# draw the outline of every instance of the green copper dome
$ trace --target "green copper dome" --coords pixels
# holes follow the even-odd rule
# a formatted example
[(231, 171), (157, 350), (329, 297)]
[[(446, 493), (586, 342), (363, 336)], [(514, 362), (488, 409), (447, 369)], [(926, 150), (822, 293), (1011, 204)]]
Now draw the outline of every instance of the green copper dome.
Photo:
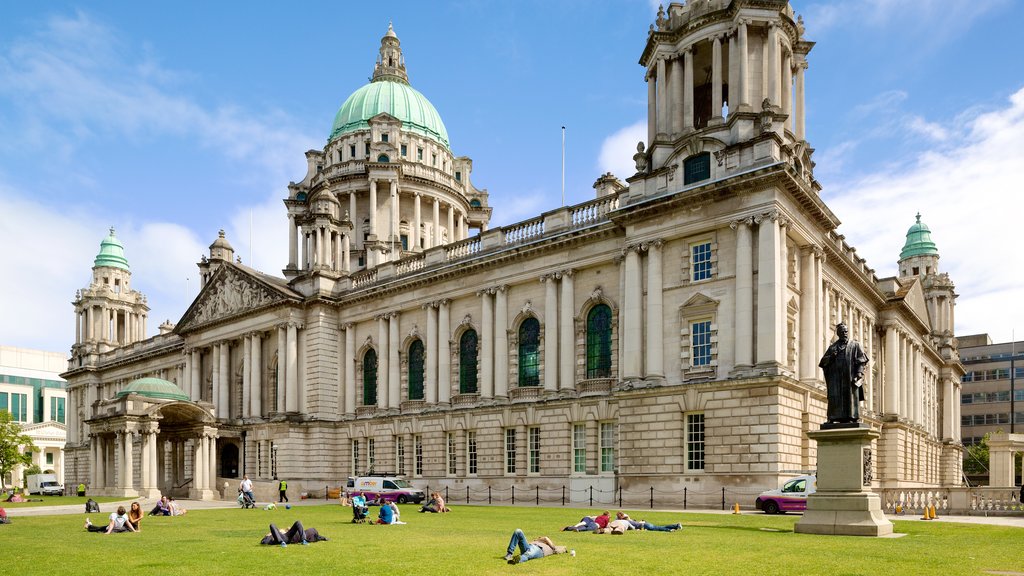
[(94, 261), (94, 267), (111, 267), (129, 270), (128, 262), (125, 257), (123, 245), (115, 238), (114, 228), (111, 226), (109, 234), (101, 243), (99, 252)]
[(136, 380), (127, 385), (124, 389), (117, 393), (114, 397), (122, 398), (130, 394), (136, 394), (150, 398), (170, 400), (177, 400), (188, 401), (189, 397), (178, 386), (171, 382), (157, 378), (150, 377)]
[(918, 212), (915, 224), (910, 227), (906, 234), (906, 242), (900, 254), (900, 260), (916, 256), (939, 256), (937, 248), (930, 235), (930, 230), (927, 225), (921, 222), (921, 216)]
[(427, 98), (408, 84), (387, 80), (378, 80), (365, 85), (352, 94), (343, 104), (336, 115), (329, 140), (333, 140), (341, 135), (369, 128), (368, 120), (381, 113), (386, 113), (402, 121), (403, 129), (432, 139), (449, 148), (448, 134), (439, 114)]

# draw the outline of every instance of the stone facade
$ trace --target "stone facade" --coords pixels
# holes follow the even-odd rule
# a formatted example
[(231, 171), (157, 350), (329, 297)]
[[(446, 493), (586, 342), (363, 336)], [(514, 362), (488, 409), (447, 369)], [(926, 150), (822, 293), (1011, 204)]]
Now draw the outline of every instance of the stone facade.
[[(180, 405), (210, 406), (215, 464), (195, 475), (187, 462), (203, 462), (198, 438), (184, 439), (184, 477), (219, 489), (245, 472), (268, 491), (274, 478), (287, 478), (297, 489), (321, 487), (370, 470), (402, 473), (419, 483), (458, 489), (579, 489), (713, 493), (725, 487), (756, 491), (816, 465), (816, 445), (806, 434), (824, 422), (824, 387), (817, 363), (841, 321), (870, 354), (863, 418), (877, 432), (874, 482), (878, 487), (959, 485), (959, 363), (952, 334), (953, 283), (924, 290), (920, 274), (880, 280), (836, 230), (839, 220), (821, 200), (804, 131), (803, 75), (811, 43), (785, 0), (711, 0), (660, 12), (641, 56), (649, 89), (649, 141), (638, 146), (637, 171), (624, 184), (607, 175), (598, 178), (596, 199), (491, 230), (485, 192), (468, 183), (470, 160), (452, 155), (446, 142), (397, 110), (376, 113), (355, 129), (339, 123), (323, 151), (308, 151), (309, 173), (288, 188), (290, 258), (282, 280), (238, 264), (223, 233), (200, 264), (204, 287), (176, 326), (153, 338), (112, 346), (104, 333), (81, 334), (67, 375), (75, 408), (68, 449), (85, 452), (119, 411), (97, 412), (132, 380), (152, 375), (175, 383), (190, 402), (152, 402), (149, 419)], [(396, 35), (384, 37), (374, 82), (408, 82)], [(119, 476), (118, 493), (141, 487), (136, 477)], [(161, 489), (181, 489), (165, 470), (156, 482)], [(81, 466), (67, 472), (69, 483), (96, 472)], [(713, 69), (709, 84), (696, 85), (694, 70)]]

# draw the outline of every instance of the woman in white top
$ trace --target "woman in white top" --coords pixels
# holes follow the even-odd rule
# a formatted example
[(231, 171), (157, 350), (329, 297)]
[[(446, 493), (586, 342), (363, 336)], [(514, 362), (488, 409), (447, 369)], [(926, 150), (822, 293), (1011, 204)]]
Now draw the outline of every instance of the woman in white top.
[(109, 522), (106, 527), (93, 525), (89, 519), (86, 519), (85, 528), (91, 532), (102, 532), (106, 534), (117, 532), (137, 532), (128, 520), (127, 512), (123, 506), (119, 506), (116, 512), (112, 513), (109, 518)]

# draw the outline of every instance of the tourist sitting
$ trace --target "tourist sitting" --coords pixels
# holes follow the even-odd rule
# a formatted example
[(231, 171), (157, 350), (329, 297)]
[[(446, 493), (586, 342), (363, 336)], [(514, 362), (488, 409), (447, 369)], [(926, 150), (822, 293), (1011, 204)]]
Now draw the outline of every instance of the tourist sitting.
[(419, 511), (422, 513), (426, 512), (433, 513), (442, 513), (451, 511), (445, 505), (445, 501), (439, 492), (432, 492), (427, 503), (423, 505)]
[(102, 532), (106, 534), (125, 532), (134, 532), (138, 531), (130, 524), (125, 508), (123, 506), (119, 506), (116, 512), (110, 514), (108, 526), (97, 526), (92, 524), (89, 518), (86, 518), (85, 527), (87, 531), (94, 532)]
[(140, 505), (138, 502), (132, 502), (128, 514), (128, 521), (134, 529), (136, 531), (141, 531), (141, 521), (144, 515)]
[(377, 524), (381, 524), (388, 525), (394, 523), (395, 517), (395, 513), (393, 508), (389, 505), (385, 503), (380, 506)]
[[(566, 547), (556, 545), (547, 537), (541, 537), (531, 542), (528, 542), (522, 530), (517, 528), (514, 532), (511, 538), (504, 558), (510, 564), (516, 564), (526, 562), (530, 560), (542, 558), (554, 554), (566, 553)], [(518, 546), (519, 553), (513, 554)]]
[(153, 509), (150, 511), (149, 515), (157, 515), (170, 516), (171, 513), (168, 500), (166, 496), (162, 496), (157, 502)]
[(285, 548), (289, 543), (293, 544), (300, 543), (307, 546), (309, 543), (328, 540), (328, 538), (320, 535), (316, 528), (305, 529), (300, 521), (296, 520), (286, 533), (282, 534), (275, 524), (269, 524), (270, 532), (262, 538), (261, 544), (266, 545), (279, 545)]
[(168, 505), (172, 516), (182, 516), (186, 514), (188, 510), (182, 507), (177, 503), (173, 497), (169, 497), (168, 501)]
[(5, 510), (3, 507), (0, 507), (0, 524), (10, 524), (10, 519), (9, 519)]
[(95, 500), (90, 497), (85, 504), (85, 513), (99, 513), (100, 509), (98, 504)]

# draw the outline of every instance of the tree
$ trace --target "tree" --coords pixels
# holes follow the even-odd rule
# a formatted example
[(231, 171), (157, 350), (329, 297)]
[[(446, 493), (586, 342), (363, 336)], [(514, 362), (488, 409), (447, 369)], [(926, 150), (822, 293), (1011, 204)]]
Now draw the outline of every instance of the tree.
[(963, 468), (965, 473), (971, 475), (987, 475), (989, 462), (989, 449), (988, 444), (989, 434), (985, 434), (979, 443), (965, 447), (963, 461)]
[(4, 479), (16, 466), (31, 464), (32, 460), (30, 452), (38, 451), (29, 436), (22, 433), (21, 425), (13, 420), (13, 416), (7, 410), (0, 410), (0, 488), (5, 488)]

